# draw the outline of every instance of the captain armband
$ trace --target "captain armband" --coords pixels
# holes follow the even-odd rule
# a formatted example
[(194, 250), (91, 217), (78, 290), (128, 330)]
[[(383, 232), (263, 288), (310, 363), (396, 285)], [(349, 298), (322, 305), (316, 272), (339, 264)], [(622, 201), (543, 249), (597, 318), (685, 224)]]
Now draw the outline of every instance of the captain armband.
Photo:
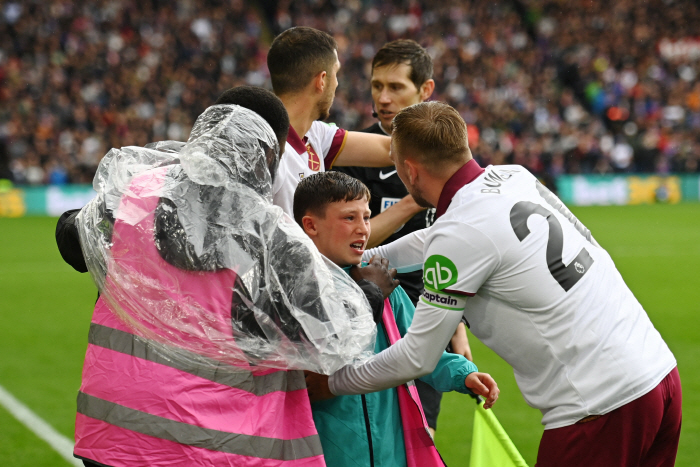
[(425, 303), (437, 307), (450, 310), (463, 311), (465, 307), (468, 296), (457, 294), (447, 293), (443, 291), (436, 291), (427, 287), (423, 290), (420, 300)]

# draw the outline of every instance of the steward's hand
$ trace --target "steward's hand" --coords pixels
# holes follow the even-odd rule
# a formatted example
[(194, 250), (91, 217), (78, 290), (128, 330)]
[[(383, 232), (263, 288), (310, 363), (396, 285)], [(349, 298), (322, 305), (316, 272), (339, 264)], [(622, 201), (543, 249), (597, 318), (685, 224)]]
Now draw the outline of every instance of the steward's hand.
[(395, 268), (389, 269), (388, 267), (389, 263), (388, 259), (380, 257), (379, 255), (374, 255), (370, 260), (367, 266), (363, 267), (353, 266), (350, 270), (350, 275), (355, 281), (366, 280), (370, 281), (376, 284), (381, 290), (384, 298), (387, 298), (400, 283), (395, 277), (397, 272)]
[(307, 371), (304, 371), (308, 394), (311, 402), (329, 399), (336, 397), (330, 390), (328, 384), (328, 376)]
[(484, 408), (488, 409), (492, 407), (498, 398), (500, 391), (494, 379), (488, 373), (473, 372), (468, 375), (465, 380), (465, 386), (471, 390), (474, 394), (479, 395), (485, 398)]

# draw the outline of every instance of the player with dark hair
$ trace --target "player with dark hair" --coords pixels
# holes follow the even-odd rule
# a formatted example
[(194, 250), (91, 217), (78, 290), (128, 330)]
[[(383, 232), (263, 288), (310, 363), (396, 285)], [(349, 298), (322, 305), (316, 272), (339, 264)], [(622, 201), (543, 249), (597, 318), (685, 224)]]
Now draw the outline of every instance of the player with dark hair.
[(419, 205), (437, 207), (435, 225), (365, 253), (388, 257), (392, 266), (424, 269), (425, 288), (407, 336), (360, 367), (347, 366), (327, 379), (320, 377), (314, 394), (321, 394), (329, 387), (333, 394), (358, 394), (390, 387), (432, 370), (456, 323), (464, 316), (470, 323), (472, 333), (511, 365), (526, 403), (542, 412), (545, 429), (538, 452), (537, 466), (672, 466), (675, 462), (682, 420), (682, 394), (676, 359), (624, 281), (609, 254), (595, 240), (588, 229), (524, 167), (517, 165), (480, 167), (469, 150), (466, 125), (457, 110), (441, 102), (425, 102), (403, 109), (393, 120), (392, 153), (398, 174)]
[[(444, 465), (426, 432), (424, 422), (416, 430), (407, 419), (413, 411), (421, 421), (419, 409), (422, 400), (407, 400), (405, 405), (400, 399), (411, 390), (403, 386), (360, 396), (344, 396), (312, 403), (312, 411), (323, 449), (327, 465), (337, 467), (364, 465), (396, 467), (410, 465), (427, 467)], [(369, 190), (361, 181), (340, 172), (331, 171), (311, 175), (300, 182), (295, 193), (294, 202), (295, 220), (312, 240), (320, 252), (337, 265), (346, 268), (351, 275), (357, 270), (371, 229), (369, 219)], [(442, 391), (475, 392), (484, 395), (497, 386), (490, 376), (477, 372), (476, 366), (461, 355), (443, 352), (434, 371), (423, 377), (426, 383)], [(397, 329), (396, 338), (406, 332), (412, 319), (414, 307), (400, 285), (390, 295), (382, 315), (376, 321), (378, 330), (375, 351), (380, 352), (391, 344), (390, 330)], [(412, 433), (422, 436), (421, 446), (413, 444), (415, 438)]]
[[(339, 166), (360, 166), (379, 167), (391, 164), (389, 156), (389, 138), (385, 136), (345, 130), (321, 121), (328, 117), (338, 83), (337, 74), (341, 65), (338, 58), (336, 41), (329, 34), (310, 27), (295, 27), (282, 32), (272, 43), (267, 59), (274, 91), (280, 98), (288, 111), (291, 125), (286, 149), (273, 190), (273, 201), (289, 215), (293, 215), (293, 199), (295, 188), (301, 179), (314, 173)], [(396, 207), (386, 216), (373, 223), (373, 227), (383, 231), (394, 231), (408, 220), (414, 213)]]
[[(370, 83), (375, 112), (378, 122), (367, 128), (362, 132), (391, 135), (391, 122), (397, 112), (410, 105), (424, 101), (432, 95), (435, 85), (433, 77), (433, 62), (427, 51), (416, 42), (409, 39), (400, 39), (386, 44), (377, 52), (373, 60)], [(368, 245), (372, 247), (392, 242), (412, 232), (431, 226), (434, 219), (434, 209), (426, 210), (416, 204), (397, 175), (394, 165), (380, 168), (360, 167), (339, 167), (335, 169), (359, 179), (367, 185), (373, 195), (369, 205), (373, 215), (373, 230)], [(429, 426), (434, 435), (437, 424), (442, 394), (417, 379), (416, 384), (420, 394)], [(415, 306), (423, 289), (422, 270), (396, 275)], [(458, 325), (448, 350), (464, 355), (467, 359), (473, 360), (464, 322)], [(381, 222), (386, 217), (402, 211), (411, 216), (400, 228), (388, 229), (390, 222)]]
[[(267, 62), (273, 88), (277, 95), (292, 94), (302, 91), (317, 74), (322, 71), (330, 72), (337, 63), (337, 44), (334, 38), (325, 32), (309, 27), (298, 27), (289, 29), (278, 36), (273, 43), (268, 54)], [(322, 108), (321, 120), (328, 117), (327, 108)], [(334, 90), (330, 94), (331, 100)]]

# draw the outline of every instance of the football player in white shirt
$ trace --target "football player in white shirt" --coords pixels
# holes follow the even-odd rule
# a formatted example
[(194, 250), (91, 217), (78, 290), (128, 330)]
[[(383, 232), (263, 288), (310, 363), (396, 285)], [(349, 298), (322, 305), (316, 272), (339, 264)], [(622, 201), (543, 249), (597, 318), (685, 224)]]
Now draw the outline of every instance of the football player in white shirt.
[[(282, 101), (290, 116), (290, 129), (285, 152), (282, 157), (273, 189), (273, 202), (284, 210), (289, 216), (293, 216), (293, 198), (296, 187), (303, 177), (337, 166), (385, 167), (393, 164), (389, 156), (390, 140), (388, 136), (344, 130), (323, 122), (328, 116), (338, 84), (337, 75), (340, 65), (337, 52), (337, 44), (333, 37), (326, 33), (310, 27), (294, 27), (283, 32), (274, 39), (267, 57), (267, 63), (274, 92)], [(384, 231), (394, 231), (422, 209), (409, 196), (387, 210), (387, 214), (377, 221), (372, 221), (372, 228)]]
[(391, 387), (431, 371), (462, 315), (469, 321), (471, 332), (513, 366), (516, 381), (528, 404), (541, 410), (545, 427), (538, 454), (537, 466), (672, 466), (675, 461), (681, 425), (681, 388), (675, 358), (618, 272), (610, 256), (554, 194), (541, 185), (524, 167), (514, 165), (482, 168), (473, 160), (468, 145), (465, 123), (454, 108), (440, 102), (419, 103), (398, 113), (393, 122), (392, 155), (399, 175), (418, 204), (437, 208), (435, 225), (390, 244), (366, 251), (368, 255), (381, 254), (400, 270), (423, 267), (425, 287), (412, 324), (404, 338), (363, 365), (343, 368), (330, 377), (309, 378), (314, 397), (363, 393)]

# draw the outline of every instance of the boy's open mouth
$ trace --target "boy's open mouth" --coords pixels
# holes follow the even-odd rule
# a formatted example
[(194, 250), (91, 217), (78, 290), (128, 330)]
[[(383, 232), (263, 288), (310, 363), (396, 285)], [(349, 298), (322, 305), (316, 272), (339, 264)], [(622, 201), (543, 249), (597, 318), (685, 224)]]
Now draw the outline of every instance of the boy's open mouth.
[(364, 247), (365, 243), (363, 242), (356, 242), (354, 243), (350, 244), (351, 248), (359, 250), (364, 250)]

